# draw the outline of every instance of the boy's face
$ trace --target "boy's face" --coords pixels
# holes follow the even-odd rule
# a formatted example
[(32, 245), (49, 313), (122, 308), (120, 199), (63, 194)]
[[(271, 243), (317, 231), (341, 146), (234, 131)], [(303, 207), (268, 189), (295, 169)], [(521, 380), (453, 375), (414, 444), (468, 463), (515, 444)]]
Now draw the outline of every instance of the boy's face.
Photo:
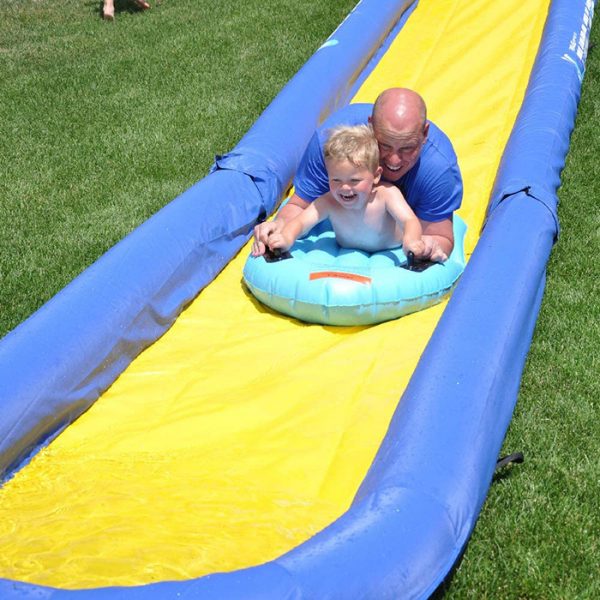
[(334, 198), (343, 208), (359, 210), (363, 208), (371, 199), (374, 186), (378, 183), (381, 175), (381, 167), (374, 173), (365, 167), (357, 166), (346, 160), (335, 160), (331, 159), (326, 161), (330, 190)]

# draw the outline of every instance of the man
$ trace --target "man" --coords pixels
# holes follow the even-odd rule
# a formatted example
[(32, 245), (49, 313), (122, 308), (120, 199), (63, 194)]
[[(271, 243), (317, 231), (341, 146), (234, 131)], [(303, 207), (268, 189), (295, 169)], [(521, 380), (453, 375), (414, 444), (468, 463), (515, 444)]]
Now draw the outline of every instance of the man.
[(294, 180), (295, 193), (272, 221), (255, 226), (253, 250), (255, 254), (263, 254), (268, 236), (274, 231), (280, 232), (286, 222), (299, 214), (314, 200), (330, 190), (323, 154), (323, 145), (331, 128), (337, 125), (371, 124), (379, 147), (383, 179), (397, 185), (421, 222), (425, 247), (419, 258), (438, 260), (451, 253), (454, 243), (452, 222), (453, 212), (459, 208), (462, 200), (462, 180), (455, 153), (447, 136), (426, 118), (426, 106), (420, 95), (406, 88), (390, 88), (381, 93), (374, 104), (351, 104), (334, 113), (314, 134), (303, 156)]

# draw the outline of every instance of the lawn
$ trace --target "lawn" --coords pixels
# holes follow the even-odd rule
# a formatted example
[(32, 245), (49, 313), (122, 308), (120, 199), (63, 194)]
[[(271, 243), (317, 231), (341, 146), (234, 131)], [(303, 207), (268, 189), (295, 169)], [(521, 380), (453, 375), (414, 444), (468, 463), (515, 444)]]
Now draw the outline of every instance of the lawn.
[[(224, 0), (208, 3), (195, 0), (166, 0), (143, 14), (118, 1), (115, 23), (102, 21), (99, 2), (67, 0), (1, 0), (0, 9), (0, 151), (3, 172), (0, 181), (0, 337), (10, 331), (121, 238), (207, 173), (214, 156), (232, 148), (282, 87), (355, 5), (355, 0)], [(511, 468), (493, 484), (467, 551), (449, 587), (448, 598), (600, 598), (600, 364), (600, 292), (598, 288), (600, 157), (600, 76), (599, 23), (595, 23), (579, 115), (559, 194), (562, 232), (548, 267), (547, 289), (522, 383), (518, 404), (505, 444), (505, 452), (524, 451), (526, 463)]]
[(99, 256), (156, 211), (207, 173), (215, 154), (231, 150), (272, 99), (354, 6), (354, 0), (281, 0), (200, 2), (193, 0), (167, 0), (147, 12), (126, 11), (127, 2), (116, 3), (116, 20), (111, 23), (100, 19), (100, 3), (71, 0), (2, 0), (0, 7), (0, 153), (3, 169), (0, 185), (0, 233), (3, 251), (0, 255), (0, 336), (4, 335), (56, 293)]

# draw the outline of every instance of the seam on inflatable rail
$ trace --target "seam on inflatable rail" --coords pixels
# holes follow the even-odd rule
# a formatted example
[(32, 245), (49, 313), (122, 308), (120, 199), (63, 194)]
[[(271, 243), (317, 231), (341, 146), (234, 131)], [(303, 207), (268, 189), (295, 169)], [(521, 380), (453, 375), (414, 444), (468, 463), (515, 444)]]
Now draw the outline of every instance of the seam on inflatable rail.
[[(506, 192), (499, 194), (500, 198), (486, 218), (486, 224), (499, 206), (503, 203), (517, 195), (522, 194), (526, 197), (535, 200), (544, 206), (551, 215), (555, 225), (554, 242), (557, 239), (560, 228), (559, 220), (555, 209), (548, 201), (544, 199), (543, 195), (538, 193), (531, 185), (525, 185), (514, 191)], [(549, 193), (546, 195), (551, 195), (556, 198), (555, 194)]]

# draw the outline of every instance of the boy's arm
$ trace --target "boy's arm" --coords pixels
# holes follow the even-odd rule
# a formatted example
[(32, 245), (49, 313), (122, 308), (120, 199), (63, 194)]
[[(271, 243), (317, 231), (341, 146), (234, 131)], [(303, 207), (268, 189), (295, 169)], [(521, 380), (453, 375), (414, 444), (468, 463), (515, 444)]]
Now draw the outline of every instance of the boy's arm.
[(404, 222), (403, 248), (404, 248), (408, 251), (412, 251), (417, 258), (423, 258), (425, 254), (425, 244), (422, 238), (422, 228), (419, 220), (416, 216)]
[(402, 243), (405, 250), (413, 252), (417, 258), (423, 257), (425, 252), (425, 245), (422, 239), (422, 228), (420, 222), (406, 201), (399, 189), (394, 186), (385, 189), (386, 207), (389, 213), (399, 224), (403, 226), (403, 239)]
[(276, 231), (270, 234), (267, 241), (268, 246), (271, 250), (276, 249), (288, 250), (298, 238), (305, 234), (317, 224), (323, 220), (329, 215), (327, 199), (326, 196), (322, 196), (313, 202), (297, 216), (286, 222), (281, 232)]
[(321, 146), (320, 136), (317, 130), (312, 137), (302, 157), (293, 181), (295, 192), (289, 201), (278, 212), (274, 219), (257, 225), (254, 230), (254, 240), (252, 252), (255, 256), (263, 254), (269, 238), (275, 232), (280, 233), (287, 222), (290, 221), (308, 207), (310, 203), (328, 192), (329, 184)]
[(279, 211), (274, 220), (264, 222), (255, 226), (254, 231), (254, 240), (252, 250), (253, 256), (258, 256), (264, 253), (269, 236), (276, 232), (280, 233), (286, 222), (290, 221), (304, 211), (311, 203), (304, 200), (294, 193), (287, 203)]

